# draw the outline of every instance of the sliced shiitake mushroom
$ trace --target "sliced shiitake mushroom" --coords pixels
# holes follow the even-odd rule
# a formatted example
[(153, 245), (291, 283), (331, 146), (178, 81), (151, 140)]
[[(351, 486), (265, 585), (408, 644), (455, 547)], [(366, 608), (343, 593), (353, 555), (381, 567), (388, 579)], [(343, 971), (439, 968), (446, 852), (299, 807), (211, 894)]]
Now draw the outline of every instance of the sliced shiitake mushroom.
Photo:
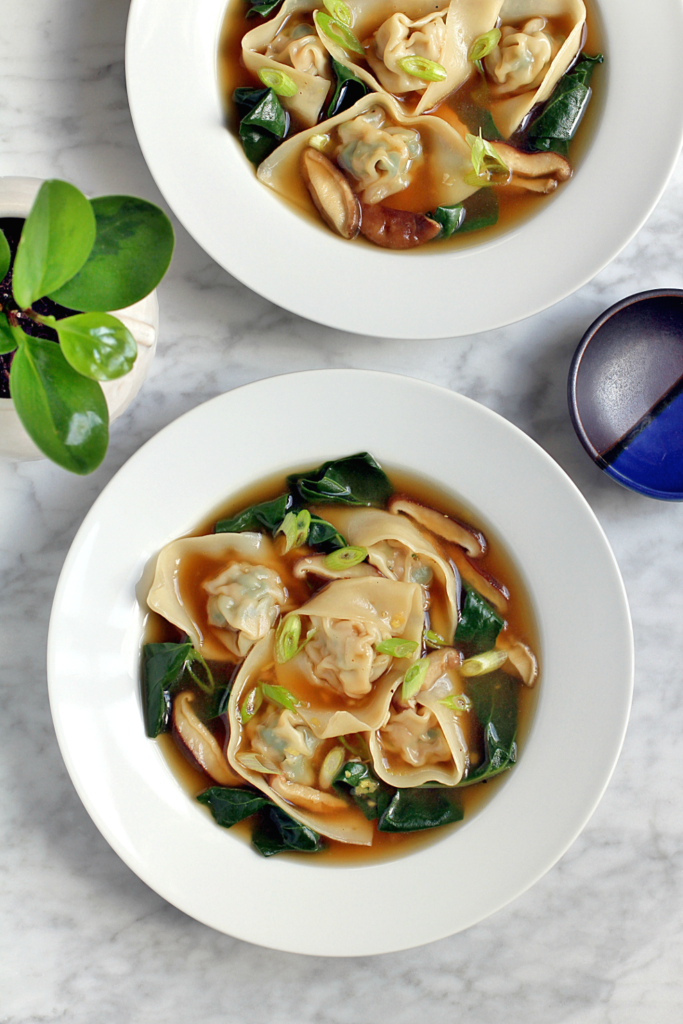
[(344, 800), (332, 794), (315, 789), (311, 787), (290, 781), (283, 775), (278, 775), (270, 779), (271, 789), (285, 800), (306, 810), (324, 813), (345, 810), (349, 807)]
[(558, 183), (569, 179), (573, 172), (570, 164), (565, 158), (555, 152), (546, 152), (526, 153), (504, 143), (495, 143), (495, 149), (511, 173), (508, 183), (508, 187), (543, 193), (549, 193), (557, 188)]
[(534, 685), (538, 674), (538, 664), (535, 656), (528, 646), (510, 634), (500, 633), (496, 642), (496, 648), (505, 652), (509, 662), (525, 684), (530, 687)]
[(176, 735), (180, 738), (191, 758), (195, 762), (221, 786), (241, 785), (245, 781), (230, 768), (216, 739), (195, 713), (191, 706), (195, 695), (190, 691), (183, 691), (175, 697), (173, 704), (173, 724)]
[(294, 566), (293, 573), (296, 578), (302, 579), (311, 575), (330, 580), (353, 578), (368, 576), (380, 576), (379, 572), (367, 562), (362, 562), (356, 565), (348, 566), (341, 569), (332, 569), (326, 563), (327, 555), (316, 555), (300, 559)]
[(361, 203), (362, 217), (359, 231), (370, 241), (377, 245), (392, 249), (401, 250), (416, 247), (432, 240), (441, 232), (441, 224), (424, 214), (390, 208), (377, 204), (369, 204)]
[(359, 201), (342, 172), (322, 153), (308, 146), (303, 152), (301, 158), (301, 172), (314, 204), (327, 224), (337, 233), (347, 239), (353, 239), (359, 232), (361, 215)]
[(431, 508), (399, 494), (392, 497), (389, 501), (389, 511), (393, 513), (404, 513), (435, 534), (464, 548), (471, 557), (480, 557), (486, 552), (486, 541), (482, 533), (455, 520)]

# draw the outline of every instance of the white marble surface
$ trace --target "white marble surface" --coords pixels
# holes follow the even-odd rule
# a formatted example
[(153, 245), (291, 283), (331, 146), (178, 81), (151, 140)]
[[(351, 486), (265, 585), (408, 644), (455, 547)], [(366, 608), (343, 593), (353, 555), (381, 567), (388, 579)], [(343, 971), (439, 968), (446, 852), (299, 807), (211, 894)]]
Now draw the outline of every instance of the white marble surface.
[[(573, 434), (566, 410), (565, 387), (570, 356), (583, 331), (601, 310), (628, 293), (654, 287), (682, 287), (683, 167), (681, 163), (650, 221), (611, 266), (574, 296), (526, 322), (476, 337), (425, 343), (370, 340), (324, 329), (284, 312), (249, 292), (205, 256), (181, 228), (171, 272), (161, 288), (160, 348), (149, 379), (131, 410), (115, 424), (105, 464), (91, 478), (75, 478), (46, 463), (0, 465), (1, 652), (0, 782), (0, 1021), (9, 1024), (65, 1021), (76, 1024), (256, 1022), (314, 1024), (471, 1020), (515, 1024), (673, 1024), (681, 1019), (683, 996), (683, 763), (682, 637), (683, 509), (623, 491), (593, 468)], [(341, 961), (273, 953), (213, 932), (166, 904), (123, 865), (91, 823), (68, 779), (52, 730), (45, 682), (45, 646), (52, 593), (69, 544), (92, 501), (123, 462), (163, 425), (210, 396), (272, 373), (324, 366), (351, 366), (395, 370), (456, 389), (505, 415), (539, 442), (569, 473), (595, 510), (615, 550), (631, 601), (637, 648), (636, 696), (625, 747), (611, 785), (583, 835), (553, 870), (515, 903), (464, 934), (397, 955)], [(127, 0), (4, 0), (0, 68), (0, 173), (67, 177), (89, 193), (128, 192), (160, 201), (137, 145), (125, 99), (123, 53)]]

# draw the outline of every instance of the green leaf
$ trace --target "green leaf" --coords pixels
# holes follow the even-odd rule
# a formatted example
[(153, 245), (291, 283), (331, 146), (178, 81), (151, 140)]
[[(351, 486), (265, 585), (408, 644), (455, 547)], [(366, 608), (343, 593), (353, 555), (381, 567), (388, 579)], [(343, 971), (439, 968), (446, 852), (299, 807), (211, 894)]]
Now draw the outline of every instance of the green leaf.
[(290, 475), (287, 479), (288, 486), (299, 494), (302, 500), (306, 502), (384, 507), (393, 492), (393, 488), (387, 476), (372, 456), (367, 453), (360, 453), (340, 459), (326, 462), (316, 470), (308, 473)]
[(441, 206), (428, 215), (434, 220), (441, 224), (442, 230), (438, 238), (448, 238), (462, 226), (466, 215), (465, 208), (463, 203), (459, 203), (451, 206)]
[(342, 535), (338, 532), (334, 526), (318, 516), (311, 514), (311, 521), (307, 541), (309, 546), (322, 549), (326, 551), (332, 551), (346, 546), (346, 541)]
[(270, 801), (255, 790), (241, 787), (227, 787), (213, 786), (196, 796), (197, 801), (209, 808), (218, 825), (225, 828), (229, 828), (265, 807), (272, 806)]
[(74, 369), (83, 375), (94, 380), (112, 380), (122, 376), (131, 370), (137, 356), (137, 345), (131, 333), (117, 318), (105, 313), (84, 313), (62, 319), (56, 322), (55, 326), (64, 356)]
[(291, 692), (284, 687), (280, 685), (261, 683), (261, 689), (264, 697), (269, 700), (289, 710), (295, 710), (301, 703)]
[(14, 351), (17, 347), (19, 343), (18, 330), (23, 337), (23, 333), (17, 328), (12, 328), (7, 319), (6, 315), (0, 311), (0, 354), (5, 354)]
[(323, 849), (325, 844), (318, 833), (293, 819), (278, 807), (272, 804), (260, 810), (252, 835), (252, 843), (263, 856), (268, 857), (283, 852), (296, 851), (314, 853)]
[(104, 196), (92, 200), (90, 204), (96, 223), (96, 235), (89, 257), (77, 274), (61, 287), (50, 290), (49, 298), (69, 308), (92, 312), (122, 309), (140, 300), (153, 291), (167, 271), (174, 250), (174, 232), (168, 217), (159, 207), (143, 199), (126, 196)]
[(464, 814), (459, 795), (451, 788), (428, 788), (416, 787), (398, 789), (378, 821), (378, 830), (384, 832), (407, 832), (434, 828), (462, 820)]
[(469, 657), (493, 649), (496, 639), (504, 625), (504, 621), (490, 604), (475, 590), (471, 588), (466, 588), (464, 601), (454, 640), (455, 645), (463, 648), (465, 655)]
[(206, 702), (202, 710), (202, 721), (207, 722), (227, 713), (229, 699), (232, 687), (231, 683), (223, 685), (217, 686)]
[(473, 135), (481, 134), (486, 141), (502, 141), (502, 136), (496, 127), (491, 114), (488, 109), (477, 104), (470, 99), (458, 106), (458, 116)]
[(241, 87), (234, 91), (233, 96), (240, 118), (239, 135), (247, 158), (257, 166), (275, 149), (286, 135), (289, 124), (289, 115), (272, 89), (257, 89)]
[(368, 820), (375, 820), (383, 813), (395, 793), (395, 789), (378, 779), (367, 764), (357, 761), (348, 761), (343, 765), (335, 778), (333, 785), (336, 791), (342, 796), (346, 796), (350, 790), (354, 802)]
[(333, 71), (337, 82), (335, 91), (327, 110), (327, 119), (331, 118), (349, 108), (368, 93), (369, 89), (362, 80), (355, 75), (352, 70), (346, 67), (332, 58), (330, 58)]
[(293, 507), (293, 499), (290, 493), (284, 493), (275, 499), (247, 507), (232, 517), (218, 521), (215, 527), (215, 533), (222, 533), (259, 532), (264, 528), (274, 536), (286, 514)]
[(576, 132), (587, 107), (592, 93), (589, 84), (595, 66), (603, 62), (603, 56), (599, 54), (593, 57), (582, 54), (578, 62), (560, 80), (538, 116), (530, 123), (524, 135), (531, 148), (538, 151), (552, 151), (566, 157), (569, 149), (569, 144)]
[(78, 374), (67, 362), (59, 346), (53, 342), (26, 336), (13, 359), (10, 377), (10, 389), (16, 410), (22, 424), (33, 441), (52, 461), (72, 472), (84, 475), (97, 468), (105, 456), (108, 443), (108, 410), (100, 385)]
[(469, 772), (466, 778), (457, 785), (461, 786), (468, 785), (491, 778), (512, 767), (517, 761), (516, 733), (518, 710), (518, 682), (501, 671), (468, 680), (468, 693), (472, 703), (474, 712), (484, 730), (485, 759), (481, 764)]
[(282, 2), (282, 0), (248, 0), (251, 6), (247, 16), (260, 15), (264, 17), (266, 16), (276, 9)]
[(146, 644), (143, 649), (142, 693), (143, 699), (143, 711), (147, 736), (151, 738), (170, 730), (171, 695), (175, 687), (181, 680), (192, 646), (190, 642), (184, 643), (154, 643)]
[(4, 279), (10, 269), (11, 261), (11, 251), (4, 232), (0, 228), (0, 282)]
[(465, 209), (465, 218), (458, 230), (458, 233), (479, 230), (497, 224), (499, 210), (498, 201), (493, 190), (486, 188), (482, 188), (462, 202)]
[(15, 299), (20, 308), (28, 308), (36, 300), (57, 290), (78, 272), (87, 259), (95, 240), (96, 226), (93, 211), (86, 197), (75, 187), (63, 181), (49, 180), (42, 184), (24, 225), (15, 258), (13, 276), (13, 291)]

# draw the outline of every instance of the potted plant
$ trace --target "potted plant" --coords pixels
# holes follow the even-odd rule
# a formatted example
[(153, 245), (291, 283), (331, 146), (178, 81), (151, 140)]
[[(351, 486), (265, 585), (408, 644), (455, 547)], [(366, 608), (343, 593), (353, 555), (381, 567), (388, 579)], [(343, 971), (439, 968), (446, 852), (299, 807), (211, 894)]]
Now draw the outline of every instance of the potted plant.
[[(156, 302), (153, 292), (170, 263), (174, 242), (173, 230), (167, 216), (156, 206), (144, 200), (126, 196), (107, 196), (89, 200), (68, 182), (53, 180), (41, 183), (25, 221), (3, 206), (0, 232), (0, 385), (9, 382), (9, 396), (0, 397), (0, 432), (11, 421), (6, 414), (10, 410), (39, 450), (59, 465), (80, 475), (94, 471), (107, 451), (110, 414), (122, 411), (137, 391), (144, 376), (139, 364), (149, 362), (156, 339)], [(0, 435), (0, 450), (8, 451)]]

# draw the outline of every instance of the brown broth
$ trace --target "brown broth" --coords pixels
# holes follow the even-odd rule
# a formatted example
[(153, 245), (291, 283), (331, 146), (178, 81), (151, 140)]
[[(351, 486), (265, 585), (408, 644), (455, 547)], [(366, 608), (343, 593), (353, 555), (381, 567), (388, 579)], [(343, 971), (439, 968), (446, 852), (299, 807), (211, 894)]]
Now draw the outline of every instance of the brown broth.
[[(219, 43), (218, 58), (219, 86), (228, 127), (236, 135), (239, 124), (232, 96), (235, 89), (243, 86), (262, 87), (261, 81), (244, 66), (241, 55), (241, 40), (244, 34), (257, 25), (276, 16), (277, 10), (265, 18), (246, 18), (246, 0), (233, 0), (228, 4)], [(492, 188), (498, 202), (498, 220), (494, 225), (433, 242), (410, 251), (426, 254), (440, 253), (445, 248), (468, 248), (494, 239), (532, 218), (568, 186), (571, 181), (560, 184), (552, 195), (536, 194), (499, 186)], [(602, 106), (599, 72), (590, 83), (594, 94), (571, 146), (571, 162), (574, 172), (579, 167), (588, 149), (599, 119)], [(391, 196), (384, 205), (397, 209), (426, 213), (436, 205), (431, 198), (434, 185), (424, 173), (418, 177), (403, 191)], [(458, 91), (449, 97), (432, 113), (448, 122), (463, 135), (467, 130), (459, 114), (479, 85), (478, 76), (474, 75)], [(290, 207), (322, 227), (320, 217), (298, 172), (291, 175), (287, 183), (288, 197), (278, 196)], [(601, 52), (602, 31), (594, 0), (584, 0), (587, 10), (587, 19), (581, 51), (593, 54)], [(551, 27), (567, 33), (569, 28), (559, 19), (547, 19)], [(377, 27), (396, 7), (392, 4), (378, 15)], [(354, 244), (373, 245), (367, 239), (358, 235)], [(293, 121), (289, 137), (301, 128)]]
[[(481, 514), (475, 513), (453, 495), (444, 493), (443, 488), (412, 473), (388, 469), (388, 474), (397, 492), (413, 496), (417, 500), (483, 532), (488, 542), (487, 552), (478, 561), (484, 570), (507, 587), (511, 597), (505, 620), (516, 636), (532, 648), (540, 660), (539, 639), (531, 606), (518, 568), (504, 545), (488, 526)], [(375, 825), (372, 848), (328, 840), (325, 850), (311, 858), (311, 863), (324, 866), (374, 863), (411, 853), (425, 845), (441, 840), (466, 823), (505, 783), (508, 772), (492, 780), (459, 789), (464, 813), (463, 822), (422, 832), (397, 834), (379, 832)], [(199, 536), (211, 533), (217, 520), (234, 515), (245, 507), (277, 497), (286, 487), (284, 477), (279, 474), (241, 491), (202, 520), (191, 535)], [(161, 734), (157, 739), (169, 767), (189, 796), (194, 797), (215, 783), (196, 763), (189, 760), (181, 743), (177, 743), (173, 733)], [(518, 746), (522, 753), (536, 702), (538, 687), (529, 688), (519, 683)], [(144, 642), (176, 642), (181, 638), (178, 629), (153, 612), (148, 616)], [(287, 584), (296, 587), (294, 603), (301, 604), (312, 594), (313, 585), (293, 579), (291, 565), (310, 549), (300, 548), (285, 555)], [(188, 573), (200, 582), (216, 573), (216, 564), (210, 559), (189, 559)], [(248, 843), (252, 824), (248, 820), (230, 828), (230, 834)], [(470, 715), (464, 725), (467, 740), (475, 739), (477, 731), (481, 742), (481, 730)], [(226, 682), (237, 669), (229, 661), (221, 665), (211, 662)], [(296, 696), (305, 700), (309, 694), (305, 691), (308, 684), (303, 681), (297, 687)], [(330, 694), (331, 707), (342, 704), (336, 694)], [(294, 472), (303, 472), (314, 467), (298, 467)], [(225, 732), (225, 724), (220, 723), (221, 740)], [(299, 858), (301, 854), (282, 854)], [(443, 555), (448, 557), (445, 541)]]

